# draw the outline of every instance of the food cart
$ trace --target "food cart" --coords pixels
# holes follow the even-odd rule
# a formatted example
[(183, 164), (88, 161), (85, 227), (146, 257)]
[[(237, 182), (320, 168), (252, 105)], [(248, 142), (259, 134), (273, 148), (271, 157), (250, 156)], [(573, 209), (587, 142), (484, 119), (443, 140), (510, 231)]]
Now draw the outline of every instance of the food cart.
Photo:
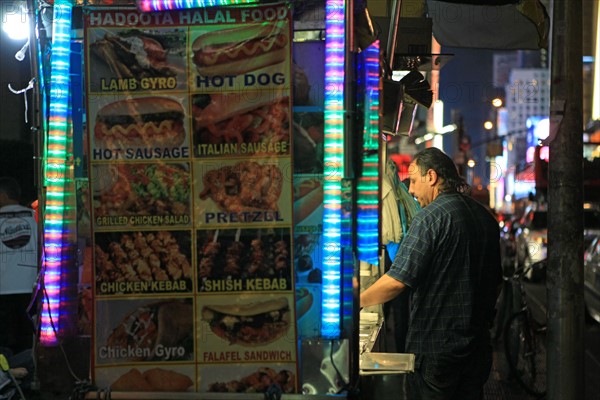
[[(414, 357), (373, 352), (383, 321), (378, 308), (359, 313), (353, 277), (376, 277), (380, 262), (379, 230), (380, 170), (380, 43), (356, 44), (352, 22), (366, 11), (363, 3), (338, 0), (273, 3), (245, 1), (165, 2), (142, 0), (134, 4), (102, 1), (80, 4), (59, 0), (35, 6), (39, 41), (31, 52), (40, 80), (41, 173), (43, 234), (43, 295), (40, 323), (39, 372), (42, 389), (54, 379), (44, 370), (64, 354), (58, 350), (75, 337), (89, 345), (89, 378), (77, 382), (78, 393), (85, 398), (237, 398), (356, 397), (361, 375), (410, 372)], [(64, 353), (86, 365), (86, 344), (78, 354)]]

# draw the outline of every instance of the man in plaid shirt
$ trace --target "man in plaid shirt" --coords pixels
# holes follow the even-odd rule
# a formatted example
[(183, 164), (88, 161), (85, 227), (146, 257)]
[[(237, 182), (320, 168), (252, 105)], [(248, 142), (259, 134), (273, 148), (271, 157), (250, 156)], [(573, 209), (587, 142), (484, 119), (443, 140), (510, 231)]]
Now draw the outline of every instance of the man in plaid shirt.
[(416, 354), (415, 373), (407, 376), (409, 399), (447, 400), (483, 399), (483, 387), (490, 373), (492, 362), (492, 350), (489, 330), (493, 321), (496, 301), (502, 280), (499, 241), (499, 226), (490, 211), (466, 194), (469, 187), (460, 176), (452, 160), (438, 148), (428, 148), (416, 154), (409, 170), (410, 184), (409, 191), (417, 200), (423, 209), (415, 217), (388, 272), (361, 294), (361, 307), (384, 303), (394, 298), (407, 287), (411, 288), (410, 319), (406, 342), (406, 352)]

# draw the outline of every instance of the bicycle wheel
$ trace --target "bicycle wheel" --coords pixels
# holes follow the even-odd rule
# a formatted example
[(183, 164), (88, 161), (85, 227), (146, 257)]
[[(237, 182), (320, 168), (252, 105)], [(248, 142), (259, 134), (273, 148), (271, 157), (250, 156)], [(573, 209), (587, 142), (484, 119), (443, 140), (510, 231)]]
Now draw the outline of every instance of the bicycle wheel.
[(523, 310), (513, 314), (507, 322), (504, 333), (504, 340), (505, 354), (511, 371), (518, 383), (522, 386), (525, 391), (534, 396), (541, 397), (546, 394), (546, 353), (542, 335), (534, 325), (535, 324), (529, 317), (527, 311)]

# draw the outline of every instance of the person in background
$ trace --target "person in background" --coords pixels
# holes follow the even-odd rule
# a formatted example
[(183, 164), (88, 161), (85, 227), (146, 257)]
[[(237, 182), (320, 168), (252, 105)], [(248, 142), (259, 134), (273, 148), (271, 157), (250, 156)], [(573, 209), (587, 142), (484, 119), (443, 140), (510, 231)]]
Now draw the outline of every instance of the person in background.
[(415, 372), (407, 376), (408, 399), (460, 400), (483, 399), (483, 387), (489, 376), (492, 364), (492, 353), (490, 330), (494, 317), (494, 310), (502, 279), (499, 245), (499, 226), (494, 218), (485, 207), (467, 195), (469, 187), (460, 176), (452, 160), (438, 148), (428, 148), (416, 154), (409, 168), (410, 192), (417, 200), (422, 208), (415, 216), (401, 244), (390, 270), (362, 293), (360, 299), (361, 307), (386, 303), (410, 287), (410, 317), (406, 343), (406, 352), (415, 354)]
[(0, 177), (0, 321), (2, 321), (0, 332), (0, 346), (8, 348), (16, 354), (31, 348), (33, 343), (33, 325), (27, 312), (32, 296), (33, 288), (37, 278), (38, 270), (38, 254), (37, 227), (34, 210), (20, 205), (21, 189), (17, 181), (10, 177)]

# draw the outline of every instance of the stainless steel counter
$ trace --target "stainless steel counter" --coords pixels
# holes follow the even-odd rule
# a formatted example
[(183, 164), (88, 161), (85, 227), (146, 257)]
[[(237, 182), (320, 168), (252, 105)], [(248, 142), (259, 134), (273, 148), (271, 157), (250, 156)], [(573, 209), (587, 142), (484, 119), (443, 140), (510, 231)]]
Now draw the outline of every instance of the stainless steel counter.
[[(360, 313), (359, 326), (359, 348), (360, 354), (359, 365), (360, 375), (376, 375), (403, 374), (414, 371), (414, 364), (415, 358), (414, 354), (398, 353), (383, 353), (373, 352), (374, 347), (384, 323), (382, 306), (365, 307)], [(376, 281), (379, 275), (380, 271), (372, 265), (361, 264), (360, 273), (360, 278), (361, 290), (364, 290)]]

